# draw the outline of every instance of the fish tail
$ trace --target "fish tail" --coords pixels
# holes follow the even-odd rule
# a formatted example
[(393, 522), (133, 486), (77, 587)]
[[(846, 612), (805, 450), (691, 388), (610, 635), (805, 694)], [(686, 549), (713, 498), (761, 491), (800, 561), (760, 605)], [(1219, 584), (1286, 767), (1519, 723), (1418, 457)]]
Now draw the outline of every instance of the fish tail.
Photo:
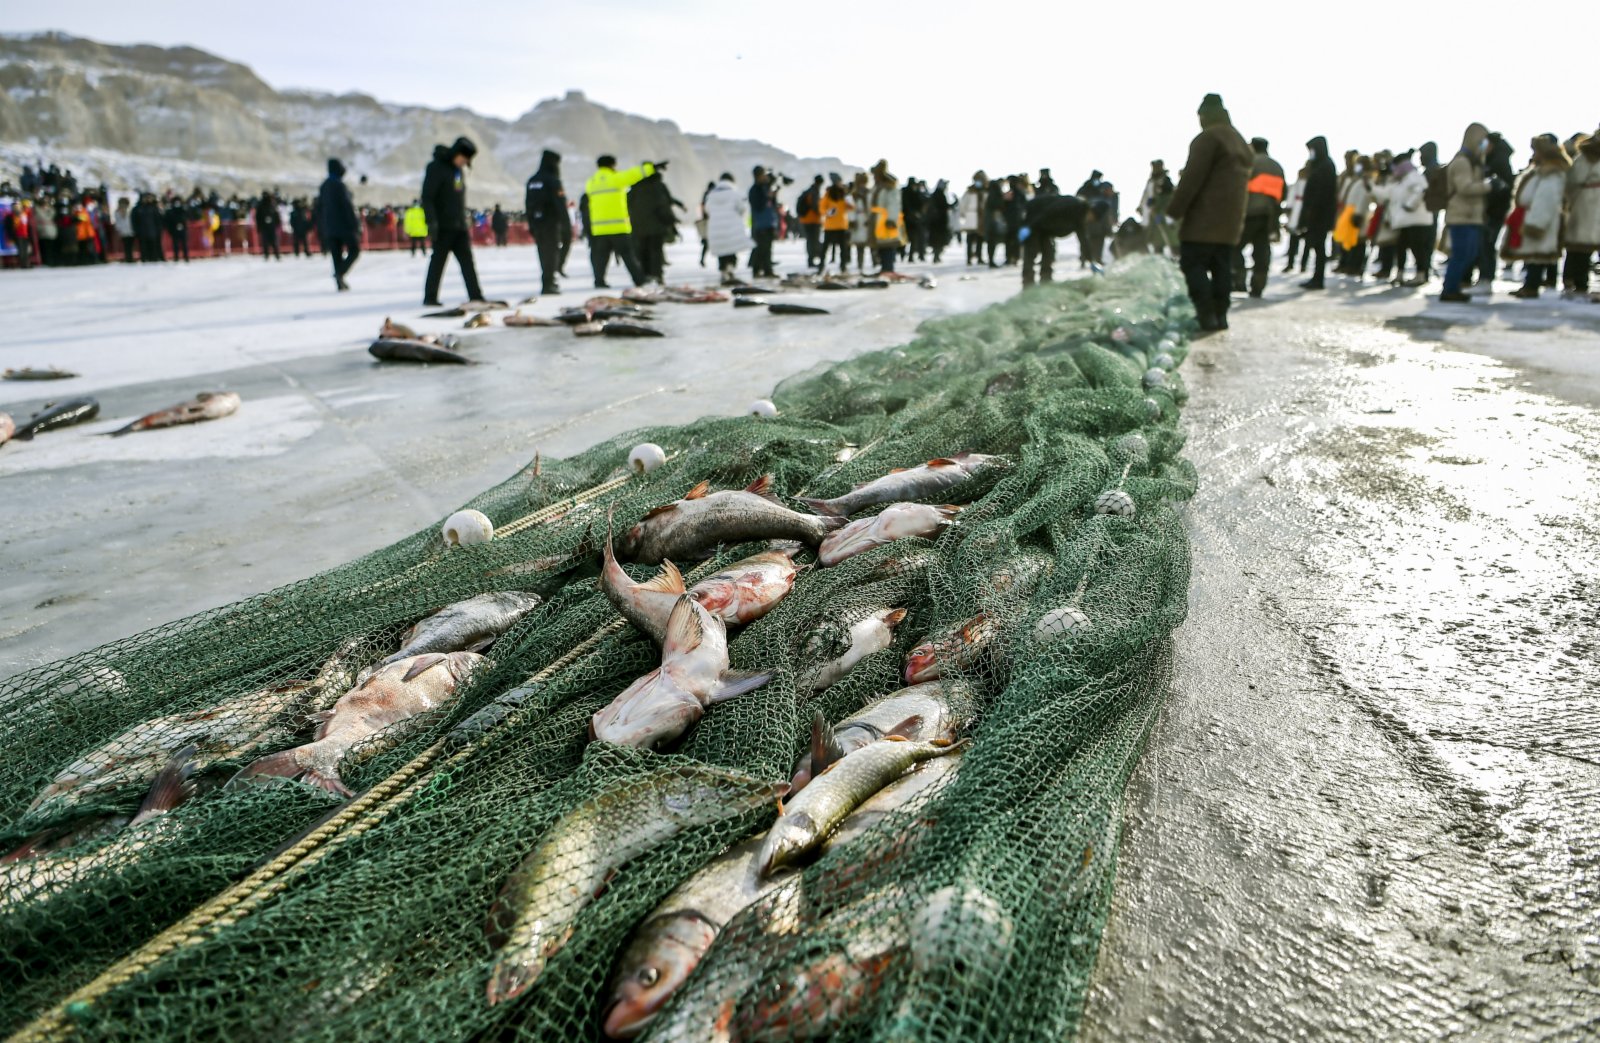
[(123, 427), (111, 432), (106, 433), (106, 437), (120, 437), (138, 430), (140, 421), (133, 421)]
[(325, 775), (313, 770), (306, 770), (302, 781), (309, 785), (322, 789), (336, 796), (350, 798), (354, 796), (354, 792), (346, 786), (342, 782), (336, 775)]
[(797, 497), (796, 499), (818, 513), (830, 517), (845, 517), (834, 501), (819, 498)]
[(150, 818), (170, 811), (184, 803), (194, 792), (194, 786), (189, 780), (194, 770), (193, 760), (198, 748), (192, 744), (176, 753), (156, 776), (144, 800), (129, 825), (136, 825)]
[(299, 762), (296, 755), (301, 748), (297, 747), (271, 754), (257, 759), (240, 770), (234, 781), (244, 781), (263, 776), (287, 778), (292, 779), (300, 776), (306, 770)]

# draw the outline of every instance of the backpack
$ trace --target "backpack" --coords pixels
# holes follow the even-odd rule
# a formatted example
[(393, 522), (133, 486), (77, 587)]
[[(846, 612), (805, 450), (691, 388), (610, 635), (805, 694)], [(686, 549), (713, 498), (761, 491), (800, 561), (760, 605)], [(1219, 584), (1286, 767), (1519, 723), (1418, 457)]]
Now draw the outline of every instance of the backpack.
[(1440, 165), (1426, 172), (1426, 186), (1422, 198), (1424, 207), (1430, 212), (1436, 213), (1445, 209), (1449, 201), (1448, 165)]

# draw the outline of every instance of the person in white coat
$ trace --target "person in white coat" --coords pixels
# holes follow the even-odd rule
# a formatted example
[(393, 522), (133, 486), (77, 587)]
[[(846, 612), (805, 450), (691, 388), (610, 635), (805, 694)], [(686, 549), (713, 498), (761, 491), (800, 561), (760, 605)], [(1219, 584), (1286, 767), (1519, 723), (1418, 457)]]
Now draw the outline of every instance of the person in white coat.
[(1287, 274), (1293, 271), (1298, 253), (1300, 272), (1305, 273), (1310, 250), (1310, 246), (1303, 234), (1301, 221), (1307, 180), (1307, 167), (1302, 165), (1293, 184), (1286, 193), (1287, 223), (1289, 239), (1285, 265), (1281, 272)]
[(1560, 142), (1553, 134), (1542, 134), (1532, 140), (1533, 162), (1520, 176), (1513, 191), (1513, 211), (1507, 222), (1507, 246), (1501, 256), (1524, 261), (1525, 280), (1522, 288), (1511, 295), (1523, 299), (1538, 299), (1541, 286), (1554, 275), (1555, 266), (1560, 259), (1560, 244), (1567, 177), (1571, 162)]
[(736, 190), (732, 173), (723, 173), (718, 181), (708, 192), (705, 199), (705, 208), (707, 219), (707, 236), (710, 252), (717, 258), (723, 284), (737, 281), (734, 272), (737, 266), (737, 254), (755, 248), (746, 223), (747, 205), (744, 194)]
[(972, 183), (963, 194), (959, 206), (959, 229), (965, 237), (967, 265), (982, 264), (983, 242), (983, 207), (984, 197), (987, 192), (988, 179), (985, 173), (981, 170), (974, 173)]
[(1337, 271), (1342, 274), (1364, 279), (1368, 245), (1367, 233), (1373, 201), (1371, 178), (1374, 164), (1369, 156), (1357, 156), (1349, 177), (1345, 180), (1339, 201), (1339, 210), (1342, 214), (1348, 207), (1352, 212), (1352, 221), (1357, 234), (1355, 244), (1344, 251)]
[[(1433, 244), (1433, 216), (1424, 205), (1423, 198), (1426, 188), (1426, 176), (1413, 162), (1414, 152), (1407, 151), (1395, 157), (1387, 180), (1373, 187), (1373, 195), (1384, 208), (1384, 222), (1395, 231), (1397, 237), (1393, 285), (1416, 287), (1425, 285), (1429, 279)], [(1405, 252), (1411, 253), (1417, 272), (1411, 279), (1404, 279)]]
[(1600, 248), (1600, 128), (1592, 135), (1580, 136), (1576, 143), (1572, 166), (1568, 173), (1566, 190), (1568, 211), (1566, 234), (1566, 260), (1563, 273), (1564, 297), (1587, 298), (1594, 303), (1600, 303), (1600, 290), (1590, 294), (1589, 272), (1592, 254)]

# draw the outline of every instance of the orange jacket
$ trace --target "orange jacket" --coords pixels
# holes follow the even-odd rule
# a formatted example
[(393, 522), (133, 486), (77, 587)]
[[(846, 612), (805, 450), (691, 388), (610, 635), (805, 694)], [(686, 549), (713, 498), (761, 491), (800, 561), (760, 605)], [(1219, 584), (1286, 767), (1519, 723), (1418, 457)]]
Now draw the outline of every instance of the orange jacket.
[(844, 231), (849, 229), (849, 212), (854, 209), (848, 198), (835, 200), (824, 195), (820, 203), (823, 227), (824, 231)]

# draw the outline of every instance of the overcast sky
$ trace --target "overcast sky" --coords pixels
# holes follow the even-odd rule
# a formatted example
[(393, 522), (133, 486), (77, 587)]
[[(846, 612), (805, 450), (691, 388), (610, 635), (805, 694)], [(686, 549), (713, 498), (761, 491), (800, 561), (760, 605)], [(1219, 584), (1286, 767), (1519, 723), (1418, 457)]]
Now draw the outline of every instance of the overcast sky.
[(0, 4), (0, 32), (59, 30), (112, 43), (190, 44), (247, 64), (273, 86), (364, 92), (388, 101), (467, 107), (509, 119), (573, 87), (609, 107), (675, 121), (686, 131), (756, 138), (804, 156), (834, 155), (863, 166), (885, 156), (896, 173), (963, 184), (975, 168), (1008, 173), (1047, 167), (1070, 190), (1095, 166), (1129, 190), (1159, 155), (1175, 172), (1197, 127), (1195, 111), (1204, 92), (1220, 92), (1244, 136), (1265, 135), (1292, 176), (1310, 136), (1324, 134), (1334, 149), (1401, 149), (1435, 138), (1446, 157), (1457, 148), (1464, 125), (1475, 118), (1506, 134), (1524, 160), (1531, 135), (1596, 130), (1600, 108), (1592, 58), (1581, 61), (1577, 45), (1600, 30), (1595, 0), (1546, 0), (1532, 25), (1511, 23), (1508, 8), (1389, 3), (1354, 5), (1212, 2), (1109, 4), (948, 2), (858, 4), (595, 0), (559, 6), (525, 0), (252, 3), (55, 0), (49, 4)]

